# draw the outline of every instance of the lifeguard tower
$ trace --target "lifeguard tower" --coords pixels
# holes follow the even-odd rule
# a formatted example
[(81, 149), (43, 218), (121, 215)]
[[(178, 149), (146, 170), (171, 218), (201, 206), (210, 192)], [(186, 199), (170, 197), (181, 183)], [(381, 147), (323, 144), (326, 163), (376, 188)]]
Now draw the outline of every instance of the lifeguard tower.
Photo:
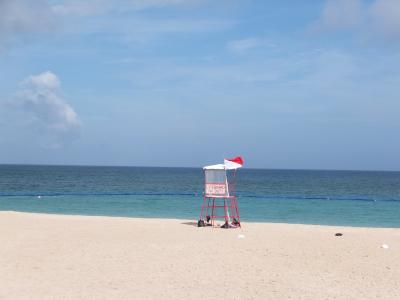
[(243, 166), (243, 159), (240, 157), (236, 157), (231, 159), (225, 159), (223, 164), (210, 165), (203, 168), (205, 175), (205, 187), (203, 197), (203, 205), (202, 203), (200, 218), (198, 222), (198, 227), (211, 226), (216, 227), (216, 220), (223, 220), (222, 228), (234, 228), (241, 227), (239, 211), (237, 203), (236, 190), (236, 173), (237, 169)]

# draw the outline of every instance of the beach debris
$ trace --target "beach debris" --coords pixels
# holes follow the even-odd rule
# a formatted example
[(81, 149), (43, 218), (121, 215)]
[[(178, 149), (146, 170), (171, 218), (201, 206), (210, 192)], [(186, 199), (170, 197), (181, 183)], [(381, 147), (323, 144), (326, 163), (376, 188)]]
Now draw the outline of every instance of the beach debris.
[(243, 239), (246, 237), (244, 236), (246, 235), (240, 234), (236, 237), (239, 239)]
[(336, 233), (335, 236), (343, 236), (343, 234), (341, 233)]
[(382, 244), (381, 247), (382, 248), (384, 249), (388, 249), (390, 247), (386, 244)]

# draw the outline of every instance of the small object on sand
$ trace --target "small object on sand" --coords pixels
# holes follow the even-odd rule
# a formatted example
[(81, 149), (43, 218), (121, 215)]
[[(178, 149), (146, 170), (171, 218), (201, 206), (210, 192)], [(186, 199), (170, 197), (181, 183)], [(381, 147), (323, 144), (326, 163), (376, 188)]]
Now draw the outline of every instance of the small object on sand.
[(342, 236), (344, 234), (340, 233), (336, 233), (335, 236)]
[(243, 239), (246, 237), (242, 234), (240, 234), (236, 237), (239, 239)]
[(202, 219), (198, 220), (198, 224), (197, 222), (198, 227), (205, 227), (205, 223), (204, 220), (200, 220)]
[(386, 249), (390, 248), (389, 247), (387, 244), (382, 244), (381, 248)]

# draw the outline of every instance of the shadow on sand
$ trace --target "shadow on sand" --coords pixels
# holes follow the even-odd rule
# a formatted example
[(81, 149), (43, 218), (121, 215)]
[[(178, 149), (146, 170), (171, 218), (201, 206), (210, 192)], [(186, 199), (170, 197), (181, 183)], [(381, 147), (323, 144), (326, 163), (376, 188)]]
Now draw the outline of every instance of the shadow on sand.
[(197, 227), (197, 222), (184, 222), (180, 224), (186, 225), (193, 226)]

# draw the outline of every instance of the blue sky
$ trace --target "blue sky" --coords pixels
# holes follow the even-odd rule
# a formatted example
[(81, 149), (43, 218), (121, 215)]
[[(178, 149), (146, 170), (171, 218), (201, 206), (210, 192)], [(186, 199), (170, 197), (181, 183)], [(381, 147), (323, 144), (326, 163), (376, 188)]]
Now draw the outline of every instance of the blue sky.
[(385, 170), (400, 170), (400, 96), (400, 1), (392, 0), (225, 1), (177, 0), (90, 0), (86, 1), (0, 0), (0, 163), (167, 166), (200, 166), (221, 161), (223, 157), (243, 155), (247, 167), (276, 168)]

